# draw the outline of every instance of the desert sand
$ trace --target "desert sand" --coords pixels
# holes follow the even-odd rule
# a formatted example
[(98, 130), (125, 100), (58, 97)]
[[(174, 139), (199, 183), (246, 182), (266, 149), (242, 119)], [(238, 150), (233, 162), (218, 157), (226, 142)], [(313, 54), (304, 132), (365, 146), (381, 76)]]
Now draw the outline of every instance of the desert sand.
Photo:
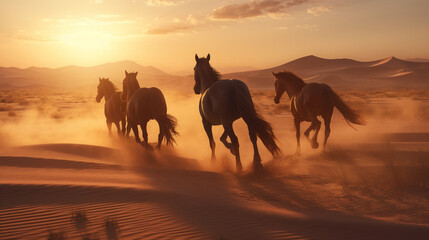
[[(273, 103), (273, 91), (254, 91), (253, 96), (258, 110), (272, 125), (284, 156), (274, 159), (259, 141), (264, 171), (256, 175), (251, 168), (252, 149), (246, 128), (241, 119), (234, 124), (240, 143), (244, 173), (235, 173), (234, 158), (219, 141), (221, 127), (214, 127), (214, 134), (217, 145), (217, 163), (210, 164), (210, 151), (198, 111), (198, 97), (190, 94), (165, 93), (170, 113), (178, 118), (180, 136), (174, 149), (167, 147), (155, 152), (146, 151), (131, 138), (109, 137), (103, 114), (103, 104), (95, 103), (95, 88), (90, 90), (63, 91), (55, 90), (2, 90), (0, 137), (0, 239), (61, 239), (65, 236), (69, 239), (429, 239), (429, 155), (428, 96), (419, 92), (346, 92), (341, 95), (353, 107), (361, 111), (367, 122), (367, 126), (357, 126), (357, 131), (350, 128), (338, 112), (334, 112), (331, 135), (326, 153), (311, 148), (306, 140), (302, 139), (302, 156), (293, 156), (296, 147), (293, 123), (285, 96), (279, 106)], [(149, 122), (149, 141), (155, 143), (158, 129), (156, 122)], [(77, 212), (86, 216), (80, 219), (71, 217)], [(318, 141), (323, 138), (323, 127)]]

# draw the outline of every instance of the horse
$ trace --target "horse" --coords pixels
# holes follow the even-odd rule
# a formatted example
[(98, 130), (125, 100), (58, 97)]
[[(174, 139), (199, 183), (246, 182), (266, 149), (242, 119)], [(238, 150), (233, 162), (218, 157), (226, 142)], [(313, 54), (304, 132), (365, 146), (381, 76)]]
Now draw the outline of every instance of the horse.
[[(121, 92), (118, 92), (116, 86), (107, 78), (99, 78), (99, 84), (97, 88), (97, 93), (96, 100), (99, 104), (104, 96), (105, 100), (105, 106), (104, 111), (106, 119), (107, 126), (109, 131), (109, 135), (111, 135), (111, 131), (112, 123), (116, 124), (118, 135), (124, 135), (125, 131), (126, 119), (125, 113), (121, 109), (121, 103), (122, 105), (121, 96)], [(119, 126), (121, 122), (122, 128)]]
[[(202, 120), (203, 126), (208, 137), (212, 155), (211, 156), (212, 162), (216, 160), (215, 153), (215, 143), (213, 139), (212, 128), (213, 125), (223, 125), (224, 131), (219, 140), (232, 152), (236, 159), (236, 167), (238, 172), (242, 172), (242, 167), (239, 150), (239, 144), (238, 139), (233, 130), (233, 122), (238, 119), (242, 118), (247, 125), (254, 152), (253, 161), (253, 166), (256, 171), (262, 169), (261, 159), (257, 145), (257, 137), (260, 138), (265, 146), (271, 153), (274, 156), (280, 153), (279, 148), (276, 143), (276, 138), (273, 132), (271, 125), (266, 121), (256, 112), (249, 89), (245, 83), (237, 79), (227, 80), (221, 80), (221, 75), (210, 64), (210, 54), (205, 58), (199, 58), (197, 54), (195, 56), (196, 64), (194, 68), (194, 78), (195, 82), (194, 89), (195, 94), (201, 94), (199, 105), (199, 110)], [(226, 141), (228, 136), (231, 142)]]
[[(157, 121), (159, 125), (158, 143), (157, 148), (161, 149), (161, 144), (164, 138), (168, 146), (172, 146), (175, 141), (174, 136), (179, 134), (176, 130), (177, 120), (174, 116), (167, 114), (167, 105), (163, 94), (159, 89), (154, 87), (148, 88), (141, 88), (136, 78), (138, 72), (131, 73), (125, 72), (125, 78), (123, 81), (123, 90), (122, 99), (126, 101), (126, 111), (128, 123), (127, 136), (129, 133), (131, 128), (135, 136), (135, 141), (141, 144), (146, 148), (151, 150), (153, 149), (148, 143), (147, 125), (148, 121), (153, 119)], [(144, 142), (142, 143), (139, 136), (138, 125), (141, 127)]]
[[(311, 122), (310, 126), (304, 133), (304, 134), (310, 142), (313, 149), (317, 149), (319, 145), (317, 141), (318, 134), (321, 127), (321, 123), (317, 117), (320, 116), (323, 118), (325, 127), (325, 136), (323, 144), (323, 151), (326, 151), (326, 144), (331, 131), (330, 126), (332, 114), (335, 106), (340, 111), (348, 124), (355, 129), (351, 124), (364, 125), (366, 124), (363, 118), (355, 111), (348, 107), (342, 99), (333, 91), (331, 87), (326, 84), (320, 83), (311, 83), (307, 84), (298, 76), (291, 72), (283, 71), (284, 72), (273, 73), (275, 80), (275, 93), (274, 102), (278, 104), (283, 93), (286, 91), (290, 100), (290, 109), (294, 118), (294, 123), (296, 131), (297, 147), (296, 154), (300, 155), (300, 123), (304, 121)], [(313, 129), (315, 132), (312, 139), (310, 141), (309, 134)]]

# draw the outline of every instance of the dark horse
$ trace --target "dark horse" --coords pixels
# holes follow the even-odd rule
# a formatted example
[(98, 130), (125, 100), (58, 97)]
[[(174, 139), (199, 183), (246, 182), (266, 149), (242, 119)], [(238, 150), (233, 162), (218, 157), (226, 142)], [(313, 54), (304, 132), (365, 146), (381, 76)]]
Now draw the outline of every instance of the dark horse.
[[(111, 127), (113, 122), (116, 125), (117, 131), (119, 135), (124, 135), (126, 122), (125, 119), (125, 113), (121, 109), (121, 103), (122, 105), (121, 96), (121, 92), (116, 91), (116, 88), (112, 82), (107, 78), (99, 78), (99, 84), (97, 88), (97, 92), (96, 101), (100, 102), (103, 97), (105, 98), (105, 107), (104, 112), (105, 112), (107, 127), (111, 136)], [(122, 123), (122, 128), (120, 127), (120, 123)]]
[(275, 103), (278, 104), (283, 93), (286, 91), (290, 99), (290, 106), (294, 121), (296, 130), (297, 148), (297, 154), (300, 154), (300, 122), (305, 121), (311, 122), (310, 127), (303, 133), (309, 140), (309, 135), (312, 130), (316, 130), (311, 142), (310, 140), (312, 148), (318, 148), (319, 145), (317, 139), (321, 124), (317, 117), (321, 115), (324, 120), (325, 128), (325, 137), (323, 146), (323, 150), (325, 150), (327, 140), (330, 134), (330, 123), (334, 108), (335, 107), (340, 111), (349, 125), (353, 127), (350, 123), (361, 125), (365, 125), (365, 122), (358, 113), (349, 108), (339, 96), (328, 85), (320, 83), (311, 83), (307, 84), (300, 78), (293, 73), (284, 71), (285, 72), (273, 73), (276, 79), (275, 86), (276, 95), (274, 99)]
[[(206, 58), (199, 58), (195, 54), (196, 65), (194, 69), (194, 75), (195, 83), (194, 90), (196, 94), (201, 94), (199, 105), (199, 110), (201, 115), (204, 128), (207, 134), (212, 152), (212, 161), (215, 161), (215, 144), (212, 133), (212, 125), (222, 125), (225, 131), (220, 138), (221, 142), (228, 148), (235, 157), (237, 170), (241, 172), (242, 166), (239, 151), (239, 142), (233, 130), (233, 122), (241, 117), (247, 124), (254, 151), (253, 165), (256, 170), (262, 168), (261, 159), (258, 151), (257, 142), (257, 137), (259, 137), (270, 152), (274, 155), (280, 152), (278, 146), (276, 145), (275, 138), (271, 125), (260, 117), (255, 110), (249, 89), (246, 84), (239, 80), (220, 80), (220, 74), (210, 66), (210, 53)], [(228, 136), (231, 142), (226, 141)]]
[(126, 77), (123, 81), (123, 92), (122, 99), (127, 101), (126, 111), (127, 115), (128, 125), (127, 133), (128, 135), (131, 127), (132, 129), (137, 143), (141, 143), (138, 131), (138, 125), (141, 126), (144, 143), (143, 141), (142, 145), (149, 149), (153, 149), (148, 143), (147, 124), (149, 120), (154, 119), (158, 122), (160, 131), (158, 137), (158, 143), (157, 148), (160, 149), (162, 141), (165, 138), (167, 145), (172, 145), (176, 142), (173, 136), (178, 134), (175, 129), (177, 124), (176, 118), (168, 114), (167, 113), (167, 105), (164, 96), (160, 90), (154, 87), (150, 88), (141, 88), (136, 78), (138, 72), (132, 73), (125, 72)]

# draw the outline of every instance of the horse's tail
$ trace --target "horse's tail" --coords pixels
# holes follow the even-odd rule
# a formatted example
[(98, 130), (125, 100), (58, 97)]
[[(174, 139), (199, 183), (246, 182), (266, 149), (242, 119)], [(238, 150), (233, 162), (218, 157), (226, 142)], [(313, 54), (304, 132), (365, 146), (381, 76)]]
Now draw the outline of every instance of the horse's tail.
[(364, 119), (360, 116), (361, 115), (346, 105), (345, 103), (335, 92), (331, 91), (331, 95), (333, 100), (334, 105), (342, 114), (347, 122), (351, 127), (355, 129), (350, 123), (353, 123), (359, 125), (366, 125), (366, 123)]
[(272, 128), (270, 124), (261, 117), (256, 111), (254, 107), (250, 93), (243, 92), (244, 89), (236, 88), (236, 98), (238, 110), (241, 112), (243, 119), (248, 125), (249, 128), (253, 128), (256, 132), (257, 135), (261, 140), (265, 146), (271, 153), (274, 157), (275, 156), (281, 153), (279, 148), (276, 143), (276, 138)]
[(176, 130), (177, 123), (177, 119), (173, 116), (168, 114), (165, 114), (157, 119), (161, 128), (164, 134), (165, 140), (167, 145), (173, 146), (176, 142), (174, 138), (174, 136), (178, 135), (178, 133)]

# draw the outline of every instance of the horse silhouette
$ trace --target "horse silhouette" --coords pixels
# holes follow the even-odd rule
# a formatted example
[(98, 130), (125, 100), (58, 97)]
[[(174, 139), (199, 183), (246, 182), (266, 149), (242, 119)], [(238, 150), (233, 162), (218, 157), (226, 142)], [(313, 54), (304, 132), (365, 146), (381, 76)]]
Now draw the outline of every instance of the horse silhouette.
[[(301, 78), (290, 72), (283, 72), (273, 73), (275, 79), (275, 90), (276, 94), (274, 98), (275, 103), (278, 104), (283, 93), (286, 91), (290, 100), (290, 106), (294, 121), (296, 131), (297, 147), (296, 154), (300, 154), (300, 123), (303, 121), (311, 122), (310, 126), (303, 134), (310, 140), (311, 146), (315, 149), (319, 147), (317, 139), (321, 124), (317, 117), (322, 116), (325, 126), (325, 136), (323, 144), (323, 149), (325, 152), (327, 140), (331, 131), (330, 126), (332, 114), (335, 106), (340, 111), (349, 125), (353, 128), (353, 127), (350, 123), (361, 125), (365, 125), (366, 123), (359, 114), (347, 106), (341, 98), (334, 92), (330, 86), (322, 83), (312, 83), (306, 84)], [(309, 139), (309, 134), (313, 129), (315, 132), (312, 139)]]
[[(104, 111), (106, 119), (107, 126), (109, 131), (109, 135), (111, 135), (111, 131), (112, 123), (116, 124), (118, 135), (124, 135), (125, 131), (126, 119), (125, 113), (121, 109), (121, 103), (122, 105), (121, 96), (121, 92), (118, 92), (117, 89), (111, 81), (107, 78), (99, 78), (99, 84), (97, 88), (97, 92), (96, 101), (99, 103), (104, 96), (105, 100), (105, 106)], [(122, 127), (123, 128), (119, 127), (121, 122)]]
[(175, 117), (167, 114), (167, 105), (164, 96), (160, 90), (154, 87), (148, 88), (141, 88), (136, 78), (138, 72), (132, 73), (125, 72), (125, 78), (123, 81), (123, 90), (122, 99), (127, 101), (126, 109), (127, 119), (128, 121), (127, 136), (132, 128), (137, 143), (141, 143), (138, 130), (138, 125), (140, 125), (144, 142), (142, 144), (145, 148), (152, 149), (148, 142), (147, 125), (148, 121), (153, 119), (157, 121), (159, 125), (158, 143), (157, 148), (160, 149), (164, 138), (167, 144), (172, 146), (175, 142), (174, 135), (178, 134), (176, 130), (177, 121)]
[[(239, 80), (221, 80), (220, 74), (210, 66), (210, 54), (205, 58), (199, 58), (197, 54), (195, 56), (196, 63), (194, 75), (195, 83), (194, 90), (195, 94), (201, 94), (199, 105), (199, 109), (202, 119), (203, 125), (208, 137), (212, 153), (212, 161), (215, 161), (215, 144), (212, 133), (212, 125), (223, 125), (224, 131), (219, 140), (235, 155), (237, 171), (241, 171), (242, 167), (239, 150), (239, 144), (238, 139), (233, 130), (233, 122), (242, 117), (248, 127), (249, 135), (253, 145), (254, 154), (253, 159), (253, 165), (256, 171), (262, 168), (261, 160), (257, 145), (257, 137), (259, 137), (267, 148), (274, 156), (280, 151), (275, 141), (275, 137), (271, 125), (267, 122), (256, 112), (249, 89), (246, 84)], [(228, 136), (231, 142), (226, 141)]]

